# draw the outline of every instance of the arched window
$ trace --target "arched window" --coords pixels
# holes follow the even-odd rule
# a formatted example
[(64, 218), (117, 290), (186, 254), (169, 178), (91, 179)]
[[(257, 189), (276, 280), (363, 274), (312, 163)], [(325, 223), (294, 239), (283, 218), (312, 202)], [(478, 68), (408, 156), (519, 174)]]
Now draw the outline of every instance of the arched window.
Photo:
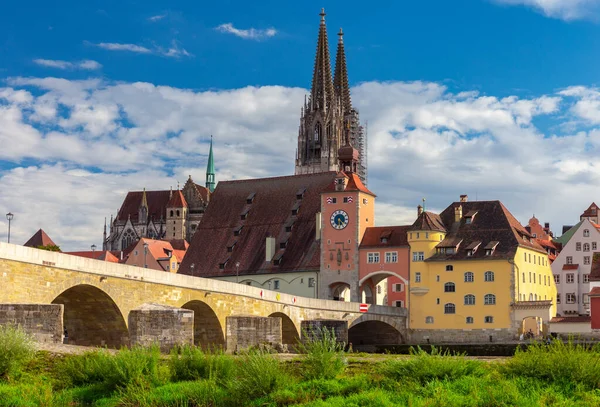
[(496, 298), (494, 294), (486, 294), (484, 297), (484, 305), (495, 305), (496, 303)]
[(471, 316), (467, 317), (466, 318), (466, 323), (469, 324), (473, 324), (474, 321), (473, 317), (469, 317)]
[(475, 296), (472, 294), (468, 294), (464, 296), (464, 305), (475, 305)]
[(587, 229), (586, 228), (583, 232), (583, 236), (585, 237), (589, 237), (589, 230)]
[(178, 209), (176, 212), (177, 217), (181, 216), (180, 215), (180, 211)]
[(451, 303), (447, 303), (444, 307), (444, 313), (447, 314), (454, 314), (456, 313), (456, 309), (455, 304)]
[(464, 282), (473, 282), (474, 280), (474, 273), (469, 271), (464, 273)]
[(529, 301), (533, 301), (533, 295), (531, 292), (529, 296)]
[(129, 229), (123, 234), (122, 243), (122, 248), (120, 249), (124, 250), (130, 246), (134, 241), (135, 239), (135, 235), (133, 231), (134, 230)]
[(170, 217), (173, 217), (174, 216), (174, 212), (172, 209), (170, 212)]
[(426, 324), (433, 324), (434, 322), (434, 318), (431, 316), (427, 316), (426, 319)]
[(322, 127), (320, 123), (316, 123), (315, 125), (314, 132), (314, 141), (315, 143), (319, 143), (321, 139), (322, 129)]
[(583, 246), (583, 251), (585, 252), (589, 252), (590, 250), (590, 244), (588, 243), (584, 243)]
[(451, 265), (446, 265), (446, 271), (453, 271), (453, 266)]
[(447, 282), (449, 283), (445, 283), (444, 287), (444, 291), (447, 292), (455, 292), (456, 290), (455, 284), (451, 282)]
[(487, 282), (493, 282), (494, 280), (494, 272), (490, 271), (486, 271), (484, 275), (484, 281)]

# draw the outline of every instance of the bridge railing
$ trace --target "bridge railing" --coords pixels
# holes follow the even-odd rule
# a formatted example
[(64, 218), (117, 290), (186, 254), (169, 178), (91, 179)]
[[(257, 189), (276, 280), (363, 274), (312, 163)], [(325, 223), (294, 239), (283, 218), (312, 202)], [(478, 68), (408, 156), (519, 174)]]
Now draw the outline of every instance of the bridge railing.
[[(97, 275), (109, 278), (115, 278), (133, 280), (148, 283), (153, 283), (218, 293), (232, 294), (304, 308), (329, 310), (355, 313), (359, 311), (359, 303), (337, 301), (302, 297), (231, 282), (190, 276), (93, 259), (0, 242), (0, 260), (7, 260)], [(367, 313), (400, 317), (408, 315), (405, 308), (369, 305)], [(0, 269), (0, 273), (7, 272)]]

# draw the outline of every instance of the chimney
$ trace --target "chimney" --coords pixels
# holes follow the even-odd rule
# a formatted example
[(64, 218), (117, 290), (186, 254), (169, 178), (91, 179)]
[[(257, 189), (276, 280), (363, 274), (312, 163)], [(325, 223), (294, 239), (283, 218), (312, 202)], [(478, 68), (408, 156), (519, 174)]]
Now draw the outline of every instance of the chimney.
[(459, 205), (455, 207), (455, 222), (460, 222), (460, 221), (462, 218), (462, 205)]
[(547, 221), (544, 225), (544, 228), (547, 232), (550, 228), (550, 225)]
[(423, 212), (423, 208), (420, 204), (419, 206), (418, 204), (417, 211), (418, 216), (420, 216)]
[(315, 221), (315, 229), (316, 231), (315, 238), (317, 241), (321, 239), (322, 223), (322, 216), (321, 212), (317, 212), (316, 214)]
[(270, 262), (273, 258), (275, 254), (276, 248), (276, 241), (275, 237), (266, 236), (266, 240), (265, 257), (266, 262)]
[(468, 202), (468, 195), (464, 194), (462, 195), (460, 195), (460, 202)]

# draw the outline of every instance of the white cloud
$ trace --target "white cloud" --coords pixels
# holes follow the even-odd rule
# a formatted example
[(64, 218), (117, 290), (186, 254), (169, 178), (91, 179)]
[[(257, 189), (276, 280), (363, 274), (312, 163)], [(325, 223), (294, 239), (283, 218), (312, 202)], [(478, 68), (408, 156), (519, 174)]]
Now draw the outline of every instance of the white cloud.
[(549, 17), (562, 19), (567, 21), (597, 17), (600, 6), (600, 0), (494, 0), (498, 3), (510, 5), (520, 5), (532, 7)]
[[(0, 159), (5, 163), (0, 178), (7, 192), (0, 195), (0, 210), (15, 212), (14, 241), (23, 242), (41, 226), (66, 249), (85, 249), (93, 243), (99, 245), (104, 217), (114, 213), (128, 190), (175, 187), (191, 174), (197, 182), (203, 182), (210, 135), (214, 135), (217, 180), (283, 175), (293, 173), (299, 115), (306, 89), (275, 86), (249, 87), (228, 90), (196, 91), (143, 83), (114, 83), (96, 79), (73, 81), (57, 78), (9, 78), (0, 92)], [(368, 119), (369, 153), (369, 188), (378, 195), (376, 224), (406, 224), (415, 219), (416, 207), (425, 196), (429, 210), (440, 211), (465, 192), (472, 199), (500, 199), (524, 223), (533, 212), (544, 222), (549, 221), (556, 232), (562, 225), (576, 222), (581, 211), (600, 197), (594, 195), (600, 185), (600, 166), (596, 165), (600, 149), (600, 107), (584, 109), (582, 103), (600, 100), (599, 90), (576, 86), (554, 94), (530, 98), (508, 97), (501, 98), (469, 91), (454, 93), (436, 82), (366, 82), (352, 88), (352, 96), (364, 122)], [(577, 122), (578, 131), (555, 135), (535, 126), (540, 117), (542, 122)], [(0, 240), (5, 231), (0, 224)]]
[(108, 43), (91, 44), (103, 49), (111, 51), (123, 51), (141, 54), (153, 54), (171, 58), (192, 57), (193, 55), (179, 45), (177, 41), (173, 40), (170, 47), (165, 48), (157, 46), (150, 48), (134, 44)]
[(277, 34), (277, 30), (275, 28), (259, 29), (252, 28), (246, 29), (239, 29), (234, 27), (232, 23), (227, 23), (217, 26), (215, 29), (220, 32), (225, 33), (232, 34), (241, 38), (246, 39), (256, 40), (260, 40), (268, 38), (273, 37)]
[(147, 20), (151, 22), (155, 22), (159, 21), (163, 19), (167, 16), (166, 12), (165, 14), (155, 15), (148, 18)]
[(84, 60), (76, 62), (71, 62), (60, 60), (38, 59), (34, 59), (33, 62), (38, 65), (42, 66), (47, 67), (65, 70), (81, 69), (86, 70), (97, 70), (103, 67), (102, 65), (96, 61), (90, 60)]

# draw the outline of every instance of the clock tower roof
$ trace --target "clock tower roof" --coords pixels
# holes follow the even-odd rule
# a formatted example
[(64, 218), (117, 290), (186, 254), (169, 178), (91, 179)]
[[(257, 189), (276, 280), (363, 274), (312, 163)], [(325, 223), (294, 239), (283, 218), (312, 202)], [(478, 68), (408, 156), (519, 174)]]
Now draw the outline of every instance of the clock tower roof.
[(343, 171), (339, 171), (336, 176), (336, 180), (342, 178), (347, 180), (345, 187), (342, 191), (336, 189), (336, 184), (331, 185), (323, 192), (348, 192), (357, 191), (365, 193), (370, 195), (376, 198), (376, 195), (364, 186), (359, 176), (355, 172), (347, 173)]

